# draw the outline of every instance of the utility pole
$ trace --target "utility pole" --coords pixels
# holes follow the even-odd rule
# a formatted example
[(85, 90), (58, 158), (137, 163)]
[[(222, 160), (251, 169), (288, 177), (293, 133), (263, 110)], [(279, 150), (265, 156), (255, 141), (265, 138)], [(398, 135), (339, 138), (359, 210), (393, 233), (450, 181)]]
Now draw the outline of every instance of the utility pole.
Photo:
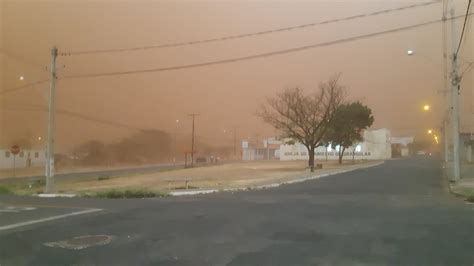
[(54, 145), (55, 139), (54, 135), (55, 127), (55, 99), (56, 81), (57, 77), (56, 72), (56, 62), (58, 50), (55, 46), (51, 50), (51, 63), (50, 86), (50, 90), (48, 110), (48, 140), (47, 144), (46, 165), (45, 169), (46, 171), (46, 180), (45, 193), (52, 193), (54, 190)]
[(442, 33), (443, 55), (443, 74), (444, 80), (443, 89), (442, 93), (443, 93), (444, 112), (443, 119), (443, 131), (444, 161), (446, 165), (449, 160), (449, 145), (448, 130), (449, 122), (448, 124), (449, 114), (449, 103), (447, 97), (448, 92), (450, 87), (448, 76), (448, 61), (447, 38), (447, 12), (448, 0), (443, 0), (443, 8), (442, 19), (443, 23), (442, 27)]
[(173, 146), (174, 150), (173, 165), (177, 164), (176, 163), (176, 158), (178, 153), (177, 152), (177, 137), (178, 125), (179, 121), (177, 118), (176, 122), (174, 134), (174, 148)]
[[(456, 181), (460, 179), (460, 174), (459, 139), (459, 95), (460, 85), (458, 73), (458, 59), (456, 53), (458, 43), (458, 39), (456, 35), (456, 31), (455, 20), (451, 19), (452, 57), (451, 89), (452, 111), (452, 124), (453, 146), (453, 179)], [(450, 1), (451, 3), (450, 14), (453, 19), (455, 16), (454, 4)]]
[(236, 126), (233, 127), (234, 134), (233, 139), (234, 144), (233, 146), (234, 160), (238, 157), (236, 156), (237, 146), (237, 131), (238, 127)]
[(193, 167), (194, 161), (194, 145), (195, 133), (194, 135), (195, 129), (195, 117), (199, 115), (194, 113), (188, 115), (192, 117), (192, 136), (191, 153), (191, 167)]

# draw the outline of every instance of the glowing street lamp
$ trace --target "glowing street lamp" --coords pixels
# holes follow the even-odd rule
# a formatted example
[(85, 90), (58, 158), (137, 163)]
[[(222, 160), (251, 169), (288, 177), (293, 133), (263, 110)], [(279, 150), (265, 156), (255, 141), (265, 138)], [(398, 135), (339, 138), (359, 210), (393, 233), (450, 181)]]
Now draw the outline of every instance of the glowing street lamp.
[(407, 55), (410, 56), (414, 54), (414, 51), (412, 50), (407, 50)]
[(426, 132), (428, 132), (428, 134), (432, 134), (434, 132), (430, 129)]
[(430, 110), (430, 106), (426, 104), (426, 105), (423, 106), (423, 110), (425, 111), (429, 111)]
[(20, 76), (19, 79), (21, 81), (25, 80), (24, 79), (24, 76)]

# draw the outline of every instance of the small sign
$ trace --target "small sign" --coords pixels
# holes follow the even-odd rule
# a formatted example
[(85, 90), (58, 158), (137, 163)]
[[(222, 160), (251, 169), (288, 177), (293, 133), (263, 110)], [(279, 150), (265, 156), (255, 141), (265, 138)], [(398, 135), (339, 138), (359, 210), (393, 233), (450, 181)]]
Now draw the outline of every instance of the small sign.
[(17, 155), (20, 151), (20, 147), (18, 145), (14, 145), (10, 148), (10, 152), (14, 155)]

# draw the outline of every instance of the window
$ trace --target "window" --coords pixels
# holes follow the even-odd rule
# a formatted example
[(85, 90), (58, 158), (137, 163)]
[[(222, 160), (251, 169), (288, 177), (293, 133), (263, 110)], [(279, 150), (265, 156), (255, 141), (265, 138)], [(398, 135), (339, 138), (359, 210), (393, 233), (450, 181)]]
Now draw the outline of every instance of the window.
[(35, 158), (39, 158), (39, 152), (35, 152), (34, 155)]
[(361, 146), (360, 144), (356, 146), (355, 151), (357, 152), (361, 152), (362, 147)]
[(302, 157), (303, 156), (306, 156), (307, 154), (307, 152), (301, 152)]
[(327, 151), (330, 152), (332, 151), (332, 148), (330, 144), (327, 148)]
[(8, 158), (10, 157), (10, 152), (9, 151), (5, 151), (5, 157)]

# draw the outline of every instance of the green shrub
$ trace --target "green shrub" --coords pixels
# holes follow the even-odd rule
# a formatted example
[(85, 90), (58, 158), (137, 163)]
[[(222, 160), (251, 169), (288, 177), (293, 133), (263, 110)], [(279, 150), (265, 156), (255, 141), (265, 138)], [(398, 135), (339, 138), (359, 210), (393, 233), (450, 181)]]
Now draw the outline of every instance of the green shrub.
[(474, 202), (474, 195), (469, 195), (466, 199), (466, 201), (470, 202)]
[(97, 180), (102, 181), (103, 180), (107, 180), (111, 178), (108, 176), (99, 176)]
[(144, 198), (161, 197), (166, 196), (166, 194), (153, 192), (154, 191), (140, 190), (107, 190), (109, 191), (105, 191), (99, 192), (92, 196), (103, 198), (119, 199), (120, 198)]
[(180, 190), (193, 189), (197, 189), (201, 188), (199, 187), (188, 185), (187, 189), (186, 186), (179, 186), (173, 188), (176, 190)]
[(40, 188), (44, 186), (45, 184), (45, 180), (41, 179), (37, 180), (35, 180), (30, 182), (27, 184), (23, 184), (19, 185), (22, 187), (35, 188)]
[(0, 194), (12, 194), (12, 192), (8, 187), (4, 186), (0, 186)]

